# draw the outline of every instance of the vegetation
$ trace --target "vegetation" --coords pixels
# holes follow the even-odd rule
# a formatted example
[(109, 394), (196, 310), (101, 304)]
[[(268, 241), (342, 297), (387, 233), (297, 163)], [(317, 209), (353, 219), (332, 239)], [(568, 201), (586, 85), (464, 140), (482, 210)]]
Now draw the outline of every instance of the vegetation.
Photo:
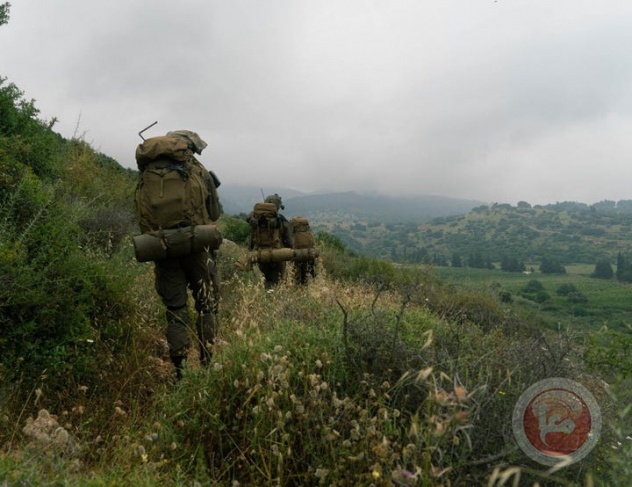
[(489, 267), (490, 263), (506, 262), (512, 270), (520, 271), (520, 262), (532, 262), (537, 270), (544, 263), (544, 272), (561, 273), (567, 264), (593, 264), (604, 259), (621, 264), (617, 279), (632, 283), (632, 269), (627, 264), (632, 254), (632, 200), (623, 200), (615, 203), (588, 205), (568, 202), (534, 207), (522, 202), (516, 206), (496, 204), (489, 206), (479, 206), (467, 214), (437, 217), (430, 220), (404, 221), (366, 217), (350, 214), (345, 221), (325, 220), (317, 215), (311, 220), (313, 229), (331, 232), (338, 237), (350, 248), (360, 253), (401, 263), (418, 264), (423, 263), (441, 267), (462, 265), (477, 268)]
[[(79, 140), (64, 140), (52, 131), (55, 122), (38, 120), (35, 105), (4, 79), (0, 85), (0, 378), (0, 484), (6, 485), (505, 485), (509, 482), (608, 485), (628, 485), (632, 476), (630, 430), (630, 380), (629, 287), (615, 280), (594, 279), (567, 264), (565, 273), (529, 275), (492, 268), (452, 267), (406, 267), (356, 253), (338, 236), (326, 231), (317, 235), (321, 253), (317, 277), (307, 286), (293, 286), (291, 279), (267, 293), (257, 272), (240, 273), (234, 264), (245, 251), (241, 219), (224, 215), (217, 224), (228, 238), (217, 256), (223, 285), (219, 337), (212, 367), (202, 369), (193, 358), (177, 384), (165, 344), (162, 308), (153, 289), (153, 266), (134, 262), (130, 236), (135, 232), (132, 197), (136, 176)], [(597, 397), (604, 417), (604, 433), (594, 452), (580, 463), (552, 472), (525, 458), (512, 437), (511, 416), (516, 401), (525, 388), (543, 377), (576, 377)], [(617, 324), (592, 331), (588, 325), (609, 317)], [(546, 300), (530, 298), (546, 291)]]

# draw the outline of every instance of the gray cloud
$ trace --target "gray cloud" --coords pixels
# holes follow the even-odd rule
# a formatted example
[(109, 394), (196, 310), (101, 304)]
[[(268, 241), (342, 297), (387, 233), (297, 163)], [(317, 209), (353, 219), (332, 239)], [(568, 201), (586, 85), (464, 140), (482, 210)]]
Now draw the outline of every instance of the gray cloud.
[(325, 0), (317, 2), (284, 0), (184, 1), (114, 0), (97, 4), (80, 0), (34, 1), (14, 3), (9, 24), (0, 28), (2, 74), (33, 98), (45, 118), (58, 117), (57, 130), (67, 137), (81, 135), (96, 148), (131, 168), (139, 130), (158, 119), (149, 136), (180, 128), (196, 130), (211, 144), (201, 159), (227, 184), (240, 182), (308, 190), (324, 189), (436, 194), (513, 203), (519, 200), (540, 203), (568, 200), (632, 199), (628, 182), (632, 177), (630, 144), (632, 65), (626, 53), (631, 40), (632, 4), (623, 0), (604, 0), (598, 3), (569, 0), (430, 1)]

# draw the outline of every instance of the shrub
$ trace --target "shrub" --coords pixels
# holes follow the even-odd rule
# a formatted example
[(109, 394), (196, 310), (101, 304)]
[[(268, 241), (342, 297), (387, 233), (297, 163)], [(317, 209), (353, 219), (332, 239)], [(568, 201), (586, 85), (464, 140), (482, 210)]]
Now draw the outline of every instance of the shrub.
[(244, 245), (248, 243), (249, 241), (251, 229), (249, 224), (244, 219), (223, 215), (218, 222), (218, 226), (224, 238), (232, 241), (238, 244)]
[(560, 285), (556, 291), (556, 294), (560, 296), (568, 296), (570, 292), (571, 293), (575, 293), (579, 291), (578, 290), (577, 287), (573, 284), (569, 283), (565, 283), (565, 284)]

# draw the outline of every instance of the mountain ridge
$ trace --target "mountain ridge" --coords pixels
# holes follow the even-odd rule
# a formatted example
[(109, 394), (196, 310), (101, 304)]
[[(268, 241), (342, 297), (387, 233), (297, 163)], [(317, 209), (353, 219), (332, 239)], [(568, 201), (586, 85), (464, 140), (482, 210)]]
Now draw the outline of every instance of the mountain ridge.
[(480, 201), (431, 195), (401, 196), (401, 197), (353, 191), (337, 192), (322, 190), (317, 193), (308, 193), (289, 188), (277, 187), (268, 188), (266, 193), (254, 186), (225, 184), (220, 189), (220, 197), (225, 213), (231, 215), (250, 212), (254, 204), (269, 194), (277, 193), (282, 196), (285, 208), (284, 214), (288, 217), (301, 216), (318, 221), (345, 218), (360, 218), (377, 221), (422, 222), (433, 218), (465, 214), (484, 203)]

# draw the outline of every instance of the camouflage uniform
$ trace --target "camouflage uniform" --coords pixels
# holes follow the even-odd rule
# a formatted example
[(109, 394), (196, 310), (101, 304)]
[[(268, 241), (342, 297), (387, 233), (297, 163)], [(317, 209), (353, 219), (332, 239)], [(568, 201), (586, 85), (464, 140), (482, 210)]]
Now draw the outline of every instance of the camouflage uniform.
[[(258, 263), (258, 267), (264, 276), (265, 283), (265, 287), (269, 289), (278, 284), (285, 274), (286, 268), (286, 261), (278, 262)], [(280, 233), (283, 247), (293, 248), (293, 244), (292, 229), (286, 217), (278, 212), (280, 227)], [(274, 203), (278, 211), (284, 208), (281, 197), (276, 193), (265, 198), (265, 203)], [(253, 213), (251, 212), (247, 219), (250, 224)], [(250, 249), (253, 249), (252, 239), (251, 237)]]
[(295, 283), (304, 285), (308, 283), (308, 276), (311, 276), (312, 279), (315, 278), (316, 273), (316, 269), (315, 260), (307, 260), (309, 261), (294, 262), (294, 275)]
[[(155, 288), (166, 308), (167, 329), (166, 334), (171, 359), (180, 379), (183, 364), (186, 360), (191, 341), (189, 332), (190, 322), (187, 305), (189, 289), (195, 301), (197, 338), (200, 352), (200, 362), (204, 365), (210, 364), (212, 353), (211, 347), (214, 342), (217, 323), (218, 307), (220, 295), (219, 279), (217, 271), (215, 251), (204, 251), (183, 257), (166, 259), (155, 261)], [(220, 182), (214, 174), (204, 171), (209, 189), (206, 206), (210, 217), (208, 225), (220, 217), (219, 200), (216, 190)], [(187, 141), (192, 152), (199, 154), (207, 145), (195, 133), (187, 131), (177, 131), (166, 134), (182, 136)]]

